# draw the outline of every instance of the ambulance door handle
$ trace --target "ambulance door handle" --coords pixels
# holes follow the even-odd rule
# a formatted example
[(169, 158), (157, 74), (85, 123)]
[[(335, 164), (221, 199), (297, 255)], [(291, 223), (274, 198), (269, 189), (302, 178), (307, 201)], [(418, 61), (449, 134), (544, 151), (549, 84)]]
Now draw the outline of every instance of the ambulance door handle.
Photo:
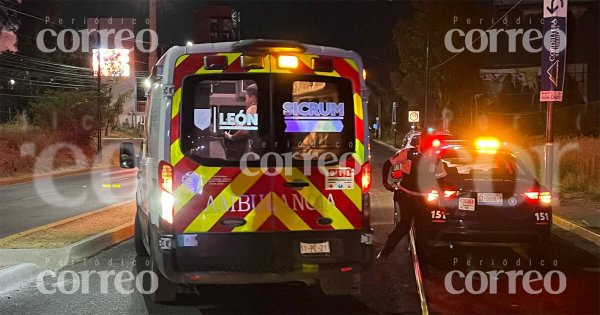
[(303, 182), (285, 182), (283, 185), (286, 187), (294, 189), (301, 189), (309, 186), (309, 183)]

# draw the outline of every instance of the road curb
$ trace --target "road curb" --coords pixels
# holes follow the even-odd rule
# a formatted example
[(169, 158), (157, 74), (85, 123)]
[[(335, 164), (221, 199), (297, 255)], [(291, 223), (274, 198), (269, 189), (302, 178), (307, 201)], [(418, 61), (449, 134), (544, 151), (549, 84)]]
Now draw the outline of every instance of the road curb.
[(553, 214), (553, 224), (569, 232), (577, 235), (593, 243), (598, 246), (600, 246), (600, 235), (595, 232), (590, 230), (575, 223), (569, 220)]
[[(49, 229), (53, 227), (71, 222), (95, 214), (112, 209), (118, 207), (122, 206), (135, 201), (135, 199), (131, 199), (98, 209), (78, 215), (71, 217), (66, 218), (62, 220), (37, 227), (1, 238), (0, 239), (1, 242), (11, 241), (10, 240), (28, 235), (42, 230)], [(0, 256), (0, 263), (2, 262), (2, 258)]]
[(9, 186), (19, 184), (28, 183), (37, 180), (49, 179), (67, 176), (78, 175), (99, 171), (106, 170), (118, 167), (116, 164), (112, 166), (106, 166), (100, 167), (69, 170), (62, 172), (53, 173), (36, 175), (29, 176), (16, 178), (10, 178), (0, 179), (0, 187), (5, 186)]
[(17, 265), (11, 266), (0, 270), (0, 293), (4, 293), (12, 290), (17, 289), (25, 284), (30, 282), (34, 280), (37, 276), (43, 269), (36, 265), (31, 263), (22, 263)]
[(53, 249), (0, 249), (0, 263), (13, 266), (0, 270), (0, 293), (7, 292), (13, 290), (30, 282), (43, 270), (57, 270), (64, 267), (72, 265), (82, 260), (92, 256), (113, 245), (121, 242), (133, 236), (134, 230), (134, 221), (132, 221), (107, 231), (93, 236), (61, 248)]
[(401, 148), (397, 148), (380, 140), (374, 139), (370, 140), (386, 147), (391, 150), (396, 151), (400, 149)]

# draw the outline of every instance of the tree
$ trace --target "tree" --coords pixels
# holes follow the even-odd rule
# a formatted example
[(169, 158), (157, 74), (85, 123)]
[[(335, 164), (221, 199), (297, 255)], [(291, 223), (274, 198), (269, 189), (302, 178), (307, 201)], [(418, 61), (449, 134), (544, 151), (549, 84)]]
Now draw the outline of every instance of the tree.
[(132, 91), (120, 94), (113, 102), (112, 87), (105, 84), (101, 86), (100, 103), (102, 122), (98, 123), (98, 98), (97, 91), (93, 89), (66, 90), (60, 91), (43, 91), (42, 98), (33, 103), (31, 110), (34, 125), (46, 129), (52, 129), (62, 131), (67, 135), (65, 139), (81, 145), (85, 145), (90, 144), (98, 129), (101, 128), (107, 136), (109, 129), (115, 129), (117, 122), (117, 117), (123, 113), (123, 105), (132, 96)]
[(43, 97), (35, 101), (31, 108), (31, 113), (33, 120), (33, 124), (41, 128), (55, 130), (63, 132), (65, 140), (81, 145), (90, 145), (97, 123), (92, 109), (96, 108), (95, 101), (95, 95), (93, 90), (62, 90), (60, 91), (52, 90), (43, 93)]
[(0, 0), (0, 53), (7, 51), (17, 52), (17, 40), (16, 33), (20, 26), (20, 22), (16, 12), (12, 10), (22, 1), (20, 0)]
[(426, 80), (427, 46), (429, 46), (429, 66), (428, 99), (429, 118), (434, 117), (435, 122), (441, 120), (443, 110), (455, 113), (455, 119), (461, 119), (456, 114), (470, 106), (472, 98), (479, 86), (479, 77), (478, 73), (481, 63), (481, 56), (465, 51), (457, 55), (448, 51), (444, 42), (445, 35), (450, 29), (457, 28), (452, 23), (452, 16), (481, 16), (488, 13), (479, 2), (439, 1), (413, 1), (413, 13), (411, 17), (399, 21), (394, 29), (393, 36), (399, 56), (399, 69), (392, 74), (392, 82), (395, 92), (407, 101), (409, 109), (422, 109), (424, 104)]
[(117, 96), (116, 100), (112, 103), (112, 87), (105, 86), (104, 88), (109, 90), (102, 93), (107, 95), (105, 95), (102, 100), (102, 111), (103, 125), (105, 136), (108, 136), (109, 128), (112, 130), (116, 128), (118, 124), (117, 117), (123, 113), (124, 104), (131, 98), (133, 94), (132, 90), (121, 94)]

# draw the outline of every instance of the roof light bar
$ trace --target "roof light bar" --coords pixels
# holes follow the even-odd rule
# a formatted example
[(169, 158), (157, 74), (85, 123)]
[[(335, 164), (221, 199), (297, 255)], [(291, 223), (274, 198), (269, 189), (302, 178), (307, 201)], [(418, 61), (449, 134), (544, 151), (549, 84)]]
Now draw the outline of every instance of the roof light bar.
[(245, 69), (263, 69), (264, 67), (264, 57), (261, 55), (242, 55), (241, 58), (241, 67)]
[(329, 58), (312, 58), (312, 68), (314, 71), (325, 72), (332, 72), (334, 69), (334, 64), (333, 59)]
[(204, 59), (204, 68), (208, 70), (223, 70), (227, 68), (228, 66), (228, 60), (227, 56), (217, 55), (212, 55), (210, 56), (205, 56)]
[(296, 69), (298, 66), (298, 57), (296, 56), (286, 55), (282, 55), (278, 57), (278, 67), (284, 69)]

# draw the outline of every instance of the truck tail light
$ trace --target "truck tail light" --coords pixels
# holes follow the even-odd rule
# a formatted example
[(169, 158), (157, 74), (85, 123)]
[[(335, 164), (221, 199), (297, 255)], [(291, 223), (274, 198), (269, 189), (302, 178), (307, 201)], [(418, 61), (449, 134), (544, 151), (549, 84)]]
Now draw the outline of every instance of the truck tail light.
[(362, 192), (363, 194), (369, 192), (372, 186), (372, 176), (371, 171), (370, 162), (366, 162), (368, 163), (363, 164), (361, 172), (362, 172), (362, 181), (361, 179), (362, 187)]
[(439, 199), (439, 195), (438, 190), (434, 190), (436, 189), (432, 190), (427, 194), (427, 201), (431, 203), (432, 203), (438, 200)]
[(455, 197), (456, 197), (457, 193), (457, 191), (455, 190), (445, 190), (444, 193), (444, 197), (447, 199), (451, 199)]
[(539, 201), (540, 203), (547, 204), (551, 204), (552, 200), (551, 192), (545, 191), (540, 192), (536, 191), (531, 191), (529, 192), (525, 192), (524, 194), (529, 200), (534, 201)]
[(552, 197), (550, 192), (540, 192), (540, 197), (539, 195), (540, 202), (544, 203), (545, 204), (551, 204), (552, 200)]
[(159, 186), (162, 190), (161, 195), (161, 206), (162, 204), (161, 216), (164, 220), (170, 224), (174, 223), (173, 222), (174, 213), (173, 178), (173, 167), (168, 163), (162, 160), (159, 164)]

